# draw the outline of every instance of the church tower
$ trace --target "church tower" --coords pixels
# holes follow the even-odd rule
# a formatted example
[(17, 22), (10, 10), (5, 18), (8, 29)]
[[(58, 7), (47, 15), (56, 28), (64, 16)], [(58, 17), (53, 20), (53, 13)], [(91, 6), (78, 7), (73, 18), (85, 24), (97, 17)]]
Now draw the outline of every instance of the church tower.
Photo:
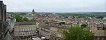
[(33, 8), (32, 13), (33, 17), (35, 13), (34, 9)]

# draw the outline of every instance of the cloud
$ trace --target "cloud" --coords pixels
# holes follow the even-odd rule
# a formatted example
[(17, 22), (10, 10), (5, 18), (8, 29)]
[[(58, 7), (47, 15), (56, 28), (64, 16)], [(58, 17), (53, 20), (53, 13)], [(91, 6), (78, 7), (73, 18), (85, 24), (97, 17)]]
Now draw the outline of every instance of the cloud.
[(43, 12), (86, 12), (99, 11), (105, 11), (106, 10), (105, 6), (106, 8), (105, 2), (106, 4), (106, 1), (104, 0), (4, 0), (4, 3), (8, 5), (7, 6), (8, 10), (6, 11), (30, 11), (34, 8), (36, 11)]

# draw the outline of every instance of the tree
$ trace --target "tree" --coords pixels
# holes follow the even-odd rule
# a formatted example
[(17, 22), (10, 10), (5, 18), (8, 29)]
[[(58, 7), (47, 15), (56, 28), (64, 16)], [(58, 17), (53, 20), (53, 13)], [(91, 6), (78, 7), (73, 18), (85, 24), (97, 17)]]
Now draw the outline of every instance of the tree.
[(29, 22), (29, 19), (25, 17), (24, 19), (23, 17), (23, 21), (27, 22), (28, 20)]
[(85, 24), (81, 24), (81, 28), (86, 28), (88, 26)]
[(94, 40), (94, 36), (93, 33), (89, 32), (88, 32), (84, 30), (80, 27), (72, 27), (70, 28), (65, 30), (64, 32), (64, 36), (65, 40)]
[(97, 16), (96, 18), (103, 19), (105, 17), (101, 16)]
[(16, 15), (15, 17), (17, 22), (22, 22), (23, 20), (23, 19), (20, 15)]

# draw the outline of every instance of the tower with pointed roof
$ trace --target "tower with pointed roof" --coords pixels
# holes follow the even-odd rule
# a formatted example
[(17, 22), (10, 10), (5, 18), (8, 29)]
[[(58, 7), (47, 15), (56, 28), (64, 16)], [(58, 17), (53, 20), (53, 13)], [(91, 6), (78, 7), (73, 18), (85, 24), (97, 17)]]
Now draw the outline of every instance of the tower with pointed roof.
[(33, 16), (35, 13), (34, 8), (32, 11)]

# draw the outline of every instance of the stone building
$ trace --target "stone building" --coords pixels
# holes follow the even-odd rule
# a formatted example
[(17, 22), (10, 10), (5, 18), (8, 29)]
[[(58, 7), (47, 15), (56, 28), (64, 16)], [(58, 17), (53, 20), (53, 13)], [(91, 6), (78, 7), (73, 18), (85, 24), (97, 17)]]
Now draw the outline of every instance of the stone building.
[(3, 2), (3, 1), (0, 0), (0, 40), (7, 40), (5, 39), (9, 31), (8, 28), (9, 27), (7, 22), (6, 21), (6, 6)]
[(97, 29), (100, 30), (104, 30), (104, 24), (103, 23), (99, 23), (97, 26)]
[(13, 40), (14, 36), (13, 37), (14, 25), (16, 21), (17, 20), (13, 17), (7, 17), (6, 21), (8, 22), (8, 27), (9, 33), (8, 31), (5, 39), (8, 40)]
[(35, 24), (37, 23), (31, 22), (19, 22), (15, 24), (14, 31), (14, 40), (32, 40), (33, 37), (36, 37), (36, 25)]
[(4, 1), (0, 1), (0, 20), (5, 21), (6, 21), (6, 5), (2, 2)]
[(47, 22), (45, 23), (39, 23), (38, 26), (39, 26), (38, 30), (38, 34), (41, 38), (44, 37), (45, 37), (46, 40), (63, 40), (63, 33), (62, 35), (63, 31), (62, 29), (64, 28), (60, 27), (61, 25), (57, 23), (52, 23), (54, 22), (50, 23), (52, 22), (49, 23)]

